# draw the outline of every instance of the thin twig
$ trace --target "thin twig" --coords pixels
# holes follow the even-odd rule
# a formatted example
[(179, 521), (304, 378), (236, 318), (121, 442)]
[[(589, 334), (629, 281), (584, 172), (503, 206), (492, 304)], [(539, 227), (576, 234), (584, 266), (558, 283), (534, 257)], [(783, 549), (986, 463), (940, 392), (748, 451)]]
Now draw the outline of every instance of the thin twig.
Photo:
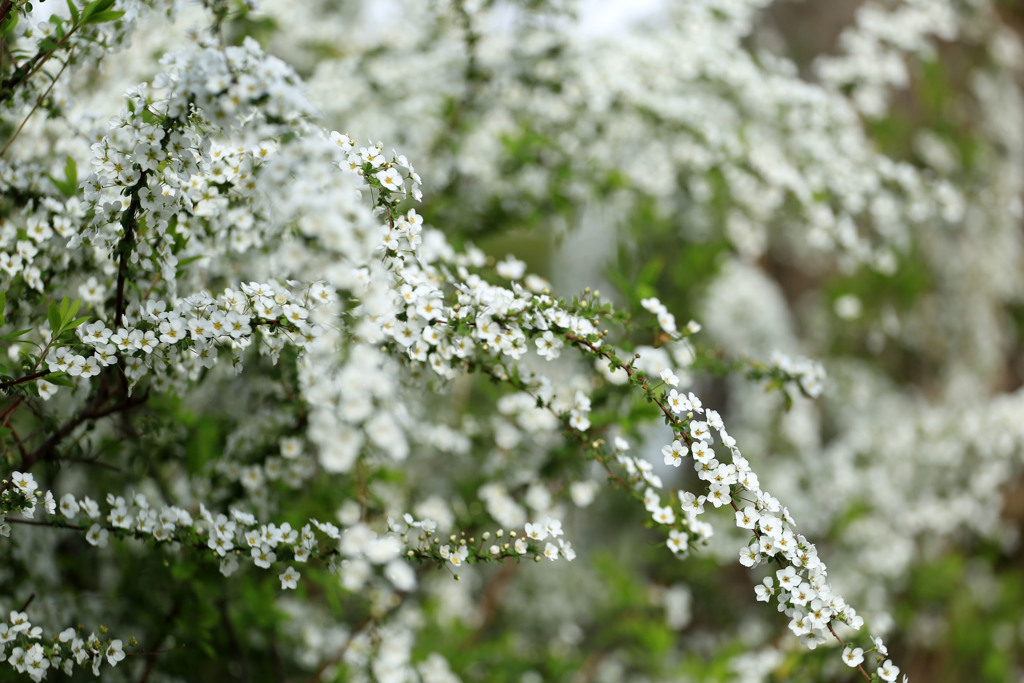
[(478, 644), (488, 628), (498, 615), (501, 604), (501, 599), (508, 585), (517, 572), (521, 565), (517, 563), (506, 563), (502, 564), (500, 568), (494, 575), (482, 592), (480, 599), (480, 613), (483, 615), (474, 631), (463, 643), (463, 648), (469, 650)]
[[(845, 643), (836, 632), (832, 625), (831, 620), (827, 624), (829, 630), (843, 648), (847, 647)], [(862, 665), (858, 665), (857, 669), (858, 669), (867, 680), (872, 680), (871, 676), (866, 672)]]
[(7, 389), (45, 376), (51, 373), (48, 370), (34, 372), (27, 375), (2, 382), (0, 382), (0, 390)]
[(248, 668), (246, 665), (246, 657), (236, 633), (227, 608), (226, 600), (222, 599), (217, 602), (217, 607), (222, 619), (227, 637), (234, 654), (239, 667), (240, 680), (249, 682), (250, 678)]
[(36, 597), (36, 594), (33, 592), (28, 598), (18, 611), (23, 612), (26, 610)]
[(21, 453), (23, 458), (27, 458), (28, 454), (24, 445), (23, 441), (18, 434), (16, 430), (12, 427), (9, 428), (13, 437), (18, 448)]
[(141, 206), (139, 192), (147, 184), (147, 171), (141, 170), (139, 179), (129, 191), (131, 198), (129, 206), (122, 218), (121, 223), (124, 233), (118, 245), (120, 254), (118, 270), (114, 324), (115, 328), (120, 328), (125, 310), (124, 296), (130, 256), (135, 237), (135, 231)]
[(67, 462), (76, 463), (93, 466), (108, 470), (110, 471), (121, 472), (123, 468), (107, 463), (101, 462), (94, 458), (68, 457), (61, 457), (60, 462)]
[(74, 47), (73, 45), (68, 53), (68, 57), (45, 91), (38, 97), (32, 109), (26, 116), (13, 135), (0, 152), (0, 157), (2, 157), (10, 146), (19, 135), (24, 127), (43, 101), (49, 94), (64, 71), (66, 69), (72, 58)]
[(341, 661), (348, 649), (354, 641), (356, 637), (360, 635), (375, 621), (372, 614), (365, 617), (363, 621), (351, 632), (346, 640), (335, 654), (324, 660), (313, 674), (307, 679), (307, 683), (316, 683), (321, 680), (323, 673), (331, 666)]
[(37, 462), (51, 458), (57, 444), (69, 435), (80, 425), (89, 420), (95, 420), (116, 413), (129, 410), (143, 404), (148, 398), (148, 392), (142, 394), (126, 398), (112, 405), (103, 408), (90, 405), (68, 420), (61, 426), (23, 462), (23, 467), (27, 469), (33, 466)]
[(27, 519), (22, 519), (10, 517), (4, 517), (4, 522), (34, 526), (40, 526), (67, 529), (79, 531), (87, 531), (84, 527), (78, 525), (67, 523), (53, 523)]
[(0, 422), (0, 427), (7, 426), (8, 422), (15, 411), (24, 400), (24, 396), (19, 396), (19, 397), (1, 411), (0, 412), (0, 416), (3, 418)]
[(175, 600), (168, 615), (164, 620), (164, 631), (157, 637), (151, 650), (147, 652), (139, 652), (134, 654), (146, 656), (147, 658), (146, 664), (140, 677), (138, 683), (146, 683), (149, 677), (156, 666), (157, 660), (156, 654), (168, 651), (172, 651), (179, 648), (173, 648), (170, 650), (160, 651), (160, 646), (169, 634), (175, 619), (180, 612), (181, 606), (179, 602)]

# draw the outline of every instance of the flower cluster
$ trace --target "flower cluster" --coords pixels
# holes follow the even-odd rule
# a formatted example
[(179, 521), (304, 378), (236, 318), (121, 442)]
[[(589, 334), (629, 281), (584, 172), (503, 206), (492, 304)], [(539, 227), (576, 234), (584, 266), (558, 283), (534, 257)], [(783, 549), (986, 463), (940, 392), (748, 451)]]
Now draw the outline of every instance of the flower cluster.
[[(736, 617), (770, 627), (739, 629), (749, 652), (731, 657), (730, 670), (754, 678), (779, 670), (787, 650), (833, 646), (836, 655), (815, 661), (821, 678), (853, 666), (861, 678), (895, 681), (901, 674), (880, 635), (855, 643), (866, 622), (889, 639), (891, 599), (907, 571), (967, 531), (1012, 547), (992, 492), (1020, 471), (1020, 396), (985, 400), (1005, 379), (1001, 304), (1020, 295), (1016, 222), (1024, 145), (1013, 131), (1015, 44), (980, 3), (867, 3), (840, 42), (842, 54), (816, 62), (817, 82), (789, 57), (752, 46), (776, 44), (758, 29), (763, 0), (692, 2), (671, 10), (650, 36), (585, 39), (547, 29), (566, 18), (504, 22), (499, 3), (410, 3), (392, 31), (354, 10), (335, 17), (318, 4), (268, 7), (218, 0), (188, 7), (130, 0), (72, 0), (43, 23), (22, 3), (0, 3), (0, 104), (16, 123), (0, 153), (0, 338), (0, 463), (0, 585), (34, 595), (23, 603), (0, 597), (0, 660), (35, 680), (85, 664), (165, 667), (168, 678), (197, 675), (162, 640), (188, 641), (225, 654), (203, 671), (222, 678), (259, 665), (282, 679), (298, 672), (387, 681), (479, 678), (481, 661), (465, 662), (482, 638), (499, 643), (524, 679), (575, 666), (600, 668), (594, 678), (678, 678), (686, 653), (636, 665), (626, 648), (602, 651), (602, 662), (572, 660), (584, 640), (667, 642), (645, 622), (624, 638), (606, 612), (639, 595), (663, 595), (671, 629), (685, 629), (678, 591), (662, 584), (694, 554), (720, 565), (738, 563), (759, 573), (754, 598)], [(970, 78), (985, 121), (969, 145), (922, 133), (897, 155), (875, 143), (891, 96), (939, 40), (982, 45), (992, 62)], [(554, 250), (553, 285), (513, 255), (495, 258), (486, 230), (579, 225)], [(590, 288), (566, 298), (576, 275), (596, 276), (615, 228), (644, 231), (620, 249), (612, 304)], [(639, 567), (590, 576), (606, 537), (631, 524), (648, 528), (621, 541)], [(68, 614), (158, 643), (146, 653), (138, 643), (65, 627)], [(884, 376), (927, 375), (931, 390), (916, 395)], [(1000, 172), (991, 188), (969, 172), (971, 154)], [(92, 562), (97, 570), (73, 576), (62, 557)], [(830, 575), (810, 538), (829, 538)], [(149, 581), (131, 609), (111, 596), (138, 595), (138, 575)], [(537, 586), (570, 575), (574, 591)], [(900, 270), (918, 251), (926, 274)], [(784, 617), (756, 614), (757, 602), (772, 603)], [(136, 49), (111, 66), (134, 32)], [(685, 650), (711, 647), (684, 633)], [(597, 496), (605, 482), (621, 496)]]
[(44, 637), (42, 628), (31, 624), (27, 612), (12, 610), (6, 622), (0, 622), (0, 660), (4, 659), (18, 673), (27, 675), (29, 679), (37, 682), (45, 679), (51, 668), (68, 676), (73, 675), (75, 664), (81, 667), (89, 665), (94, 676), (99, 676), (104, 661), (115, 668), (126, 656), (122, 639), (99, 637), (94, 631), (84, 637), (73, 627), (67, 628), (51, 638)]

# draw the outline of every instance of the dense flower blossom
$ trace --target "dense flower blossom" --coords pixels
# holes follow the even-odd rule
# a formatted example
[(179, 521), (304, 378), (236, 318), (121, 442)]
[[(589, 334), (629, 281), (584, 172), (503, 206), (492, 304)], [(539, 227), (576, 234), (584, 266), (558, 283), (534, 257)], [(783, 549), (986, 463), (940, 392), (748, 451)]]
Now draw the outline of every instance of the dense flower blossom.
[[(536, 28), (488, 32), (493, 3), (409, 7), (404, 31), (341, 29), (318, 3), (251, 8), (218, 0), (187, 8), (139, 0), (72, 2), (51, 20), (34, 22), (23, 3), (4, 4), (0, 104), (20, 126), (0, 153), (2, 330), (8, 342), (0, 410), (6, 459), (0, 532), (19, 596), (0, 599), (2, 664), (39, 681), (53, 668), (125, 666), (126, 655), (146, 652), (131, 636), (138, 615), (118, 608), (110, 623), (92, 592), (135, 579), (136, 567), (164, 568), (173, 580), (249, 591), (252, 604), (276, 596), (254, 624), (274, 620), (290, 666), (383, 680), (457, 680), (444, 656), (414, 647), (420, 631), (455, 620), (480, 631), (557, 612), (561, 631), (538, 639), (573, 651), (586, 616), (554, 590), (506, 599), (513, 620), (495, 612), (517, 562), (551, 560), (521, 575), (555, 575), (579, 554), (593, 554), (606, 527), (578, 517), (601, 519), (611, 494), (635, 501), (644, 542), (670, 560), (694, 555), (766, 571), (752, 602), (775, 603), (763, 621), (792, 631), (791, 643), (748, 628), (760, 640), (729, 664), (739, 676), (764, 675), (782, 662), (782, 648), (834, 646), (833, 662), (888, 681), (900, 675), (881, 637), (869, 642), (859, 610), (886, 629), (890, 589), (916, 558), (967, 531), (1008, 544), (991, 493), (1019, 469), (1019, 396), (987, 401), (966, 375), (998, 386), (1000, 303), (1020, 294), (1011, 207), (1019, 203), (1018, 139), (998, 112), (1019, 112), (1007, 74), (1021, 62), (1019, 48), (979, 3), (867, 3), (840, 40), (841, 53), (815, 62), (813, 82), (787, 57), (752, 48), (763, 0), (683, 2), (649, 38), (606, 45)], [(457, 233), (487, 229), (489, 221), (580, 223), (581, 241), (593, 243), (595, 220), (564, 207), (671, 228), (674, 239), (711, 246), (677, 276), (697, 282), (683, 307), (654, 289), (659, 260), (615, 306), (590, 289), (568, 297), (514, 256), (495, 259)], [(1001, 184), (978, 193), (953, 187), (966, 172), (945, 141), (924, 135), (912, 142), (922, 164), (885, 157), (863, 121), (884, 115), (891, 89), (908, 83), (907, 57), (931, 58), (936, 40), (984, 46), (994, 62), (971, 79), (988, 118), (975, 142)], [(893, 277), (915, 248), (936, 273), (986, 285), (968, 296), (944, 292), (903, 319), (901, 291), (882, 312), (849, 292), (822, 303), (799, 291), (832, 267), (844, 277)], [(882, 359), (889, 349), (926, 358), (963, 357), (929, 393), (950, 403), (894, 391), (860, 359), (824, 365), (801, 354), (844, 345), (848, 337)], [(88, 591), (62, 576), (56, 543), (39, 525), (56, 526), (102, 569)], [(136, 31), (137, 56), (124, 58), (126, 81), (88, 67), (127, 47)], [(958, 463), (948, 424), (962, 424), (974, 462)], [(308, 37), (265, 50), (257, 26)], [(835, 528), (835, 541), (828, 572), (812, 541)], [(214, 29), (172, 30), (175, 11)], [(967, 255), (937, 228), (974, 235)], [(225, 597), (216, 618), (228, 627), (239, 621)], [(800, 277), (775, 279), (771, 271), (791, 261)], [(596, 261), (567, 247), (566, 265)], [(317, 64), (302, 60), (310, 45), (325, 53)], [(680, 327), (674, 311), (701, 318)]]

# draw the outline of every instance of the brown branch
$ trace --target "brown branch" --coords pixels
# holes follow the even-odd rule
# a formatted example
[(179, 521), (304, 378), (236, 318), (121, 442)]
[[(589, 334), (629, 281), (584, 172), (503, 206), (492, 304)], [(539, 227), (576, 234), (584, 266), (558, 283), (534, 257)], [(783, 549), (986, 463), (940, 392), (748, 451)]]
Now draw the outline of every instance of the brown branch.
[(76, 463), (93, 466), (108, 470), (110, 471), (121, 472), (123, 468), (107, 463), (101, 462), (94, 458), (64, 457), (59, 459), (63, 462), (67, 462)]
[[(12, 8), (12, 4), (11, 0), (3, 0), (0, 3), (0, 26), (6, 21), (10, 14)], [(0, 73), (4, 72), (3, 71), (4, 54), (8, 54), (8, 47), (5, 39), (0, 38)], [(12, 63), (17, 69), (17, 66), (12, 57)]]
[(104, 407), (97, 405), (102, 401), (94, 399), (93, 403), (65, 422), (24, 461), (22, 466), (27, 470), (39, 461), (51, 459), (57, 445), (80, 425), (87, 421), (97, 419), (120, 412), (129, 410), (143, 404), (148, 398), (148, 391), (140, 395), (131, 396), (111, 405)]
[(2, 382), (0, 382), (0, 390), (7, 389), (33, 380), (38, 379), (50, 374), (50, 370), (44, 370), (31, 373), (27, 375)]
[[(839, 643), (841, 646), (846, 647), (845, 643), (835, 631), (830, 620), (827, 625), (829, 630)], [(857, 669), (858, 669), (863, 676), (869, 681), (873, 680), (871, 676), (866, 672), (862, 665), (858, 665)]]
[(135, 230), (138, 224), (138, 215), (141, 209), (141, 201), (138, 192), (147, 185), (147, 171), (141, 170), (139, 179), (129, 191), (131, 198), (129, 206), (121, 220), (124, 235), (118, 244), (117, 249), (120, 253), (118, 272), (116, 296), (116, 307), (114, 321), (115, 328), (120, 327), (125, 310), (124, 298), (128, 267), (131, 252), (135, 239)]
[[(0, 83), (0, 101), (16, 87), (24, 83), (43, 67), (50, 57), (74, 35), (83, 24), (74, 25), (55, 45), (53, 49), (45, 53), (39, 52), (27, 62), (18, 67), (11, 76)], [(4, 8), (0, 6), (0, 12)]]
[(227, 607), (226, 600), (222, 599), (217, 602), (217, 608), (220, 613), (226, 634), (236, 660), (239, 666), (239, 680), (246, 681), (251, 680), (246, 662), (246, 657), (231, 620)]
[(12, 427), (10, 427), (11, 433), (19, 450), (21, 453), (23, 458), (27, 458), (28, 454), (23, 441), (18, 434), (16, 430)]
[[(139, 679), (139, 683), (146, 683), (157, 663), (157, 654), (162, 652), (160, 646), (170, 633), (174, 621), (180, 612), (181, 606), (179, 602), (175, 601), (169, 613), (164, 620), (164, 629), (160, 635), (155, 640), (152, 650), (145, 652), (133, 653), (135, 654), (147, 657), (146, 665)], [(179, 648), (172, 648), (169, 652)]]
[(4, 521), (11, 523), (28, 525), (33, 526), (40, 526), (58, 528), (69, 529), (79, 531), (87, 531), (84, 527), (78, 525), (67, 523), (53, 523), (35, 520), (13, 518), (11, 517), (4, 517)]
[(374, 621), (374, 616), (370, 614), (351, 632), (346, 640), (339, 649), (330, 657), (324, 660), (314, 673), (307, 679), (307, 683), (318, 683), (322, 678), (323, 673), (331, 666), (341, 661), (347, 651), (357, 636), (361, 635)]
[(3, 0), (0, 3), (0, 24), (7, 20), (13, 7), (13, 0)]
[(469, 650), (477, 645), (487, 629), (497, 616), (501, 603), (501, 598), (509, 583), (518, 571), (520, 564), (505, 562), (485, 587), (480, 598), (480, 611), (483, 616), (474, 632), (462, 643), (463, 650)]
[[(313, 674), (307, 679), (307, 683), (318, 683), (327, 669), (342, 660), (345, 654), (356, 638), (360, 635), (374, 623), (381, 621), (399, 608), (410, 594), (403, 592), (397, 592), (399, 599), (395, 601), (383, 612), (375, 616), (371, 611), (355, 629), (350, 632), (346, 640), (332, 656), (324, 660)], [(421, 577), (425, 569), (421, 567), (417, 573)]]
[(0, 417), (4, 418), (0, 422), (0, 427), (6, 426), (14, 412), (24, 400), (24, 396), (19, 396), (10, 404), (0, 411)]

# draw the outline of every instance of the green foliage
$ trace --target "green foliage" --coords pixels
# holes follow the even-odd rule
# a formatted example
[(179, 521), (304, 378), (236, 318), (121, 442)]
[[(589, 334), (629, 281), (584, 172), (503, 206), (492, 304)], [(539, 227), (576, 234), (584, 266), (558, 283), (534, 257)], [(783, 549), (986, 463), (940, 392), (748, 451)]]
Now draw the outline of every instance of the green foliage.
[(90, 316), (75, 317), (81, 305), (81, 300), (70, 301), (66, 295), (59, 304), (52, 302), (48, 305), (47, 316), (54, 340), (69, 341), (73, 338), (73, 330), (90, 319)]
[(59, 180), (48, 174), (47, 176), (64, 196), (69, 198), (74, 196), (78, 190), (77, 166), (75, 160), (69, 156), (65, 165), (65, 180)]

